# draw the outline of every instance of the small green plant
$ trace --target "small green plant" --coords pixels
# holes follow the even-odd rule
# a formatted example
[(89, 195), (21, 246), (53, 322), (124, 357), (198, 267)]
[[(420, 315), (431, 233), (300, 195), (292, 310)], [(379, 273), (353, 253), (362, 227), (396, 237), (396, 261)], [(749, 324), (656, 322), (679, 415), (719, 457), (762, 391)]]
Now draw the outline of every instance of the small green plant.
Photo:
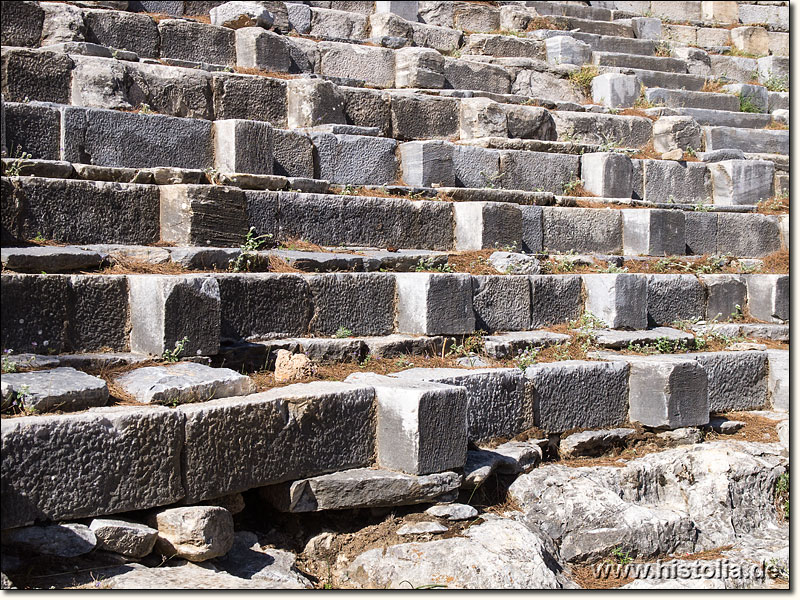
[(18, 145), (13, 156), (13, 161), (6, 167), (6, 176), (13, 177), (20, 176), (22, 169), (32, 157), (32, 154), (23, 151), (23, 149)]
[(592, 80), (599, 75), (599, 71), (597, 67), (593, 65), (583, 65), (578, 69), (570, 72), (567, 76), (567, 78), (571, 85), (588, 98), (591, 97), (591, 92)]
[(208, 167), (203, 171), (206, 176), (207, 180), (213, 185), (222, 185), (222, 181), (220, 172), (216, 168)]
[(517, 367), (524, 372), (529, 367), (536, 364), (538, 355), (540, 350), (529, 345), (522, 350), (519, 350), (517, 356), (513, 359)]
[(563, 191), (565, 195), (569, 196), (574, 194), (578, 189), (580, 187), (584, 185), (584, 181), (582, 179), (574, 178), (569, 181), (562, 184)]
[(182, 339), (176, 342), (173, 350), (165, 350), (162, 356), (162, 360), (168, 363), (175, 363), (179, 361), (185, 350), (185, 346), (189, 343), (189, 338), (185, 336)]
[(619, 267), (613, 264), (609, 263), (605, 268), (599, 270), (599, 272), (616, 274), (623, 273), (627, 273), (628, 269), (625, 267)]
[(138, 108), (138, 113), (141, 114), (154, 114), (154, 112), (150, 106), (146, 103), (141, 103)]
[(41, 244), (47, 241), (45, 237), (43, 236), (41, 232), (36, 233), (38, 234), (31, 240), (35, 243)]
[(2, 373), (14, 373), (18, 371), (18, 363), (11, 359), (10, 355), (12, 351), (10, 348), (4, 351), (2, 359)]
[(775, 75), (770, 71), (769, 71), (766, 78), (763, 83), (768, 91), (777, 92), (789, 92), (789, 81), (788, 77), (783, 77)]
[(569, 356), (570, 346), (568, 343), (562, 343), (554, 346), (554, 356), (558, 361), (567, 360)]
[(363, 360), (359, 363), (359, 366), (364, 367), (366, 367), (372, 362), (373, 358), (372, 354), (367, 354)]
[(618, 547), (613, 548), (611, 552), (612, 556), (618, 564), (624, 565), (632, 562), (632, 558), (630, 555), (629, 551), (624, 551), (621, 546), (616, 546)]
[(340, 326), (332, 337), (339, 339), (352, 337), (353, 333), (350, 329), (343, 326)]
[(481, 170), (481, 174), (485, 181), (484, 187), (488, 189), (494, 189), (498, 186), (497, 182), (502, 180), (504, 173), (488, 174)]
[(401, 357), (395, 361), (394, 365), (399, 368), (409, 368), (414, 366), (414, 363), (409, 360), (405, 357)]
[(753, 97), (742, 94), (739, 96), (740, 102), (740, 111), (746, 113), (763, 113), (764, 111), (762, 107), (754, 101)]
[(696, 157), (696, 151), (692, 146), (688, 146), (685, 150), (685, 152), (688, 156), (692, 157)]
[(700, 200), (694, 203), (693, 210), (697, 212), (709, 212), (713, 210), (713, 204), (707, 201), (711, 199), (707, 198), (706, 197), (706, 201)]
[(240, 253), (236, 258), (229, 261), (229, 270), (233, 272), (248, 272), (252, 270), (257, 263), (258, 256), (256, 252), (270, 241), (274, 237), (270, 234), (256, 235), (255, 227), (250, 227), (244, 242), (240, 248)]
[(578, 319), (569, 321), (568, 326), (571, 329), (576, 329), (586, 331), (594, 329), (601, 329), (609, 327), (604, 321), (592, 313), (587, 311), (582, 314)]
[(453, 268), (449, 263), (437, 264), (435, 258), (423, 259), (421, 258), (415, 267), (415, 272), (426, 272), (430, 271), (448, 273), (454, 272)]
[(484, 337), (486, 332), (482, 330), (477, 330), (472, 334), (464, 338), (461, 344), (457, 344), (455, 340), (452, 342), (448, 356), (454, 355), (459, 356), (467, 356), (484, 353), (485, 347)]
[(734, 312), (730, 314), (729, 320), (733, 322), (745, 320), (745, 316), (741, 305), (737, 304), (735, 306)]
[(351, 184), (346, 184), (348, 185), (345, 185), (342, 191), (343, 196), (344, 195), (357, 195), (357, 192), (356, 187)]
[(661, 41), (656, 44), (654, 55), (658, 57), (671, 57), (671, 44), (665, 41)]
[(775, 489), (776, 501), (783, 510), (784, 515), (787, 520), (789, 520), (789, 512), (790, 504), (789, 500), (790, 486), (790, 475), (788, 471), (780, 475), (777, 479)]

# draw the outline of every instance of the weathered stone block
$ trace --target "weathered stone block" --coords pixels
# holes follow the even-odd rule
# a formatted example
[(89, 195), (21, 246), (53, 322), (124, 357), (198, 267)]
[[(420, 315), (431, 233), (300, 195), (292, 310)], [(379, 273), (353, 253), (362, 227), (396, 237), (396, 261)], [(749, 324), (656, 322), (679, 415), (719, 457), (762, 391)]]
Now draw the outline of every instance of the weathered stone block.
[(246, 27), (234, 31), (228, 30), (235, 41), (235, 58), (232, 63), (221, 63), (225, 64), (235, 64), (241, 67), (248, 67), (270, 71), (289, 72), (291, 64), (291, 58), (290, 45), (283, 36), (259, 27)]
[(22, 46), (35, 47), (39, 45), (44, 19), (44, 11), (37, 2), (29, 2), (25, 1), (6, 5), (3, 12), (1, 24), (2, 30), (2, 46)]
[(265, 29), (273, 29), (284, 32), (288, 32), (289, 24), (289, 18), (287, 12), (287, 6), (281, 2), (260, 2), (255, 5), (249, 2), (226, 2), (212, 8), (209, 12), (211, 24), (236, 29), (244, 27), (261, 27)]
[(521, 38), (514, 36), (480, 33), (472, 33), (467, 38), (464, 48), (464, 52), (469, 54), (495, 57), (522, 58), (541, 60), (545, 59), (545, 48), (543, 43), (537, 40)]
[(645, 329), (647, 325), (648, 293), (648, 284), (645, 276), (630, 274), (594, 274), (582, 276), (583, 283), (586, 294), (586, 311), (592, 313), (612, 329)]
[(220, 291), (217, 281), (210, 277), (143, 275), (128, 276), (131, 328), (130, 341), (131, 351), (160, 356), (167, 350), (174, 351), (178, 343), (184, 340), (182, 357), (198, 354), (213, 355), (219, 350), (220, 327)]
[(420, 334), (448, 334), (452, 335), (472, 333), (475, 329), (475, 318), (472, 306), (472, 278), (466, 274), (399, 273), (396, 277), (397, 287), (397, 331), (401, 333)]
[(790, 308), (789, 296), (790, 292), (789, 275), (782, 275), (761, 274), (757, 275), (749, 275), (746, 279), (749, 309), (751, 315), (757, 319), (768, 322), (783, 322), (789, 320)]
[(309, 34), (317, 38), (330, 39), (341, 39), (364, 40), (368, 38), (368, 21), (365, 15), (346, 11), (312, 7)]
[(396, 94), (392, 96), (391, 109), (392, 137), (401, 140), (428, 139), (453, 139), (459, 136), (459, 99), (441, 98), (420, 94)]
[(483, 188), (496, 181), (500, 180), (500, 152), (495, 150), (466, 145), (453, 145), (453, 162), (456, 187)]
[(4, 101), (17, 102), (40, 101), (66, 104), (70, 102), (71, 72), (74, 64), (71, 58), (65, 54), (29, 49), (4, 49), (0, 58), (0, 71), (2, 75), (2, 90)]
[(320, 42), (318, 45), (321, 55), (320, 73), (328, 76), (357, 78), (381, 88), (394, 88), (394, 53), (391, 49), (334, 42)]
[(751, 107), (751, 111), (764, 112), (768, 111), (769, 100), (768, 91), (765, 86), (743, 83), (727, 84), (723, 87), (725, 92), (739, 97), (740, 102), (747, 101)]
[(332, 82), (324, 80), (302, 78), (289, 80), (287, 90), (287, 120), (290, 128), (311, 127), (322, 124), (337, 123), (346, 123), (344, 111), (345, 97)]
[(629, 399), (631, 420), (648, 427), (673, 429), (707, 424), (709, 419), (708, 380), (705, 370), (694, 360), (674, 361), (656, 357), (630, 361)]
[(580, 167), (580, 157), (575, 155), (528, 151), (500, 151), (500, 172), (503, 177), (499, 179), (499, 187), (506, 189), (517, 189), (529, 191), (546, 191), (561, 195), (564, 191), (564, 184), (578, 178)]
[(522, 238), (522, 219), (519, 207), (511, 203), (481, 202), (455, 202), (453, 207), (455, 222), (455, 246), (457, 250), (476, 250), (509, 246), (520, 247)]
[(535, 365), (525, 370), (525, 378), (532, 387), (535, 425), (550, 433), (558, 433), (576, 428), (595, 428), (617, 426), (626, 422), (628, 415), (628, 365), (622, 362), (562, 361), (560, 362)]
[(333, 183), (352, 184), (356, 185), (365, 184), (377, 185), (395, 183), (397, 171), (395, 155), (397, 143), (394, 139), (364, 136), (315, 133), (311, 135), (313, 141), (318, 169), (317, 178), (327, 180)]
[(622, 209), (623, 223), (623, 246), (625, 255), (668, 256), (685, 254), (686, 248), (685, 220), (684, 213), (678, 210), (640, 209)]
[(304, 134), (290, 130), (273, 129), (273, 153), (274, 157), (273, 174), (278, 175), (295, 177), (314, 178), (313, 142), (310, 137)]
[(745, 280), (742, 276), (722, 274), (724, 275), (706, 275), (700, 276), (701, 283), (705, 286), (707, 301), (705, 319), (724, 321), (736, 314), (742, 314), (746, 306), (747, 300), (747, 293)]
[(592, 252), (612, 254), (621, 252), (623, 245), (623, 224), (622, 215), (619, 210), (605, 209), (578, 209), (563, 207), (543, 207), (543, 245), (546, 252)]
[(580, 316), (583, 307), (581, 277), (572, 275), (531, 276), (531, 329), (539, 328), (566, 322)]
[(685, 218), (686, 254), (691, 255), (717, 254), (718, 228), (718, 217), (717, 213), (704, 212), (686, 212)]
[(501, 105), (507, 117), (508, 136), (514, 138), (546, 140), (556, 141), (557, 137), (555, 123), (549, 111), (541, 107), (518, 105)]
[(741, 205), (753, 205), (773, 196), (775, 167), (773, 161), (733, 160), (726, 160), (707, 165), (712, 178), (714, 204), (726, 206)]
[(406, 47), (395, 51), (395, 88), (444, 88), (444, 59), (440, 53), (434, 50), (425, 48)]
[(590, 45), (584, 42), (578, 40), (570, 36), (563, 35), (550, 37), (545, 40), (546, 55), (548, 63), (556, 65), (563, 64), (582, 65), (591, 61), (591, 56), (592, 50)]
[(649, 17), (633, 17), (631, 20), (631, 24), (635, 37), (639, 39), (654, 40), (660, 40), (662, 36), (662, 24), (660, 19)]
[[(374, 453), (375, 433), (374, 391), (371, 387), (332, 382), (316, 382), (308, 384), (297, 384), (242, 398), (214, 400), (203, 404), (185, 405), (174, 411), (185, 419), (182, 460), (187, 502), (194, 502), (256, 487), (323, 473), (368, 466)], [(219, 431), (236, 431), (236, 436), (219, 436)], [(301, 447), (305, 450), (299, 453), (293, 450)]]
[[(162, 58), (171, 58), (180, 60), (200, 62), (221, 65), (237, 65), (237, 33), (230, 29), (189, 20), (171, 19), (164, 19), (157, 24), (160, 37), (160, 54)], [(243, 65), (239, 66), (256, 66), (254, 65)]]
[(529, 329), (531, 321), (531, 305), (530, 278), (523, 276), (514, 277), (506, 276), (474, 276), (473, 281), (473, 308), (476, 318), (476, 327), (487, 332), (506, 331), (523, 331)]
[(632, 167), (630, 158), (620, 153), (606, 152), (590, 153), (581, 155), (581, 177), (586, 190), (599, 197), (612, 198), (630, 198), (632, 194)]
[(152, 551), (159, 531), (139, 523), (114, 519), (93, 519), (89, 527), (95, 535), (100, 549), (135, 558), (142, 558)]
[(481, 62), (446, 58), (444, 66), (444, 74), (446, 83), (445, 87), (462, 90), (474, 90), (505, 94), (510, 92), (512, 80), (511, 75), (502, 67)]
[(638, 79), (633, 75), (626, 75), (618, 73), (606, 73), (592, 78), (592, 98), (595, 102), (611, 108), (628, 107), (632, 107), (639, 96), (640, 90), (640, 85)]
[(177, 245), (190, 246), (198, 245), (228, 247), (239, 246), (243, 242), (248, 229), (248, 219), (246, 199), (241, 190), (224, 186), (190, 185), (160, 186), (161, 206), (160, 210), (161, 240)]
[(506, 137), (508, 133), (507, 115), (500, 104), (487, 98), (478, 97), (474, 98), (465, 98), (461, 100), (460, 108), (459, 131), (462, 140), (486, 137)]
[(705, 163), (683, 162), (664, 160), (644, 160), (644, 200), (660, 203), (677, 202), (687, 203), (702, 202), (708, 202), (712, 192), (711, 179)]
[(765, 256), (780, 249), (780, 231), (778, 219), (773, 215), (768, 215), (720, 212), (716, 215), (718, 219), (717, 238), (717, 254), (729, 254), (740, 257), (758, 257)]
[(364, 88), (356, 88), (339, 86), (340, 91), (345, 94), (345, 103), (344, 108), (346, 120), (348, 124), (364, 127), (375, 127), (379, 129), (381, 137), (391, 137), (390, 95), (382, 91)]
[(467, 391), (463, 387), (427, 382), (410, 381), (368, 373), (357, 373), (347, 377), (346, 382), (373, 387), (375, 391), (377, 428), (376, 435), (377, 466), (417, 475), (440, 472), (463, 467), (466, 458), (467, 442)]
[[(135, 52), (140, 58), (158, 58), (160, 42), (159, 28), (155, 22), (150, 16), (123, 11), (113, 10), (92, 9), (84, 11), (84, 20), (86, 27), (86, 41), (108, 47)], [(187, 60), (197, 60), (195, 57)]]
[(770, 41), (767, 31), (763, 27), (751, 26), (745, 27), (738, 27), (731, 30), (731, 41), (736, 48), (741, 51), (759, 56), (769, 55)]
[(706, 371), (708, 378), (708, 392), (709, 410), (713, 413), (721, 413), (738, 410), (751, 410), (766, 406), (768, 401), (768, 370), (766, 353), (758, 351), (739, 351), (735, 352), (710, 352), (679, 356), (696, 359)]
[(10, 398), (4, 397), (8, 389), (20, 408), (33, 412), (68, 411), (82, 410), (94, 406), (104, 406), (108, 399), (108, 389), (105, 381), (70, 367), (57, 367), (59, 368), (22, 373), (6, 373), (3, 378), (4, 391), (3, 408), (9, 408)]
[(528, 253), (534, 253), (541, 252), (543, 248), (542, 207), (534, 206), (519, 206), (522, 222), (522, 250)]
[(273, 146), (272, 127), (268, 122), (233, 119), (213, 121), (213, 135), (215, 147), (215, 167), (218, 171), (227, 173), (273, 174)]
[(449, 143), (440, 141), (415, 141), (404, 143), (399, 146), (399, 153), (402, 166), (402, 179), (407, 185), (427, 187), (434, 185), (453, 186), (455, 182), (453, 163), (453, 145)]
[(156, 513), (149, 519), (149, 523), (159, 531), (155, 546), (158, 552), (165, 556), (173, 556), (195, 562), (200, 562), (225, 555), (231, 550), (234, 540), (234, 528), (232, 515), (227, 509), (216, 506), (188, 506), (167, 509)]
[(660, 118), (654, 123), (653, 136), (654, 147), (657, 152), (664, 153), (677, 149), (684, 151), (690, 148), (696, 151), (701, 147), (701, 129), (695, 120), (690, 117), (678, 116), (668, 116)]
[(778, 350), (772, 349), (766, 351), (769, 367), (769, 376), (768, 385), (770, 398), (773, 409), (788, 411), (790, 402), (790, 383), (789, 379), (790, 369), (790, 355), (788, 350)]
[(391, 333), (394, 327), (395, 301), (395, 282), (392, 274), (376, 273), (360, 273), (356, 274), (332, 273), (306, 276), (314, 309), (309, 330), (316, 335), (332, 335), (342, 328), (348, 329), (355, 335), (385, 335)]
[(706, 151), (721, 149), (739, 149), (747, 153), (768, 153), (789, 155), (789, 130), (760, 130), (748, 128), (738, 128), (718, 126), (703, 127), (703, 138)]
[(653, 127), (652, 121), (644, 117), (626, 116), (583, 112), (561, 111), (553, 111), (552, 115), (560, 136), (565, 137), (569, 136), (574, 141), (597, 144), (603, 144), (613, 140), (622, 147), (637, 148), (644, 146), (651, 140)]
[(24, 153), (29, 153), (33, 159), (56, 160), (60, 159), (60, 146), (61, 114), (57, 109), (49, 105), (34, 103), (13, 103), (3, 102), (4, 112), (5, 134), (3, 140), (8, 156), (20, 156)]
[(91, 410), (77, 415), (37, 416), (2, 420), (2, 505), (0, 522), (3, 529), (29, 524), (36, 520), (58, 520), (110, 514), (168, 504), (183, 498), (179, 459), (182, 442), (183, 419), (178, 413), (166, 408), (146, 408), (115, 407)]
[(665, 274), (647, 276), (647, 314), (649, 326), (669, 325), (676, 321), (705, 318), (705, 289), (694, 275), (683, 275)]
[(212, 74), (212, 82), (215, 119), (243, 119), (268, 121), (275, 127), (285, 127), (287, 123), (287, 83), (283, 80), (252, 75), (242, 75), (216, 72)]

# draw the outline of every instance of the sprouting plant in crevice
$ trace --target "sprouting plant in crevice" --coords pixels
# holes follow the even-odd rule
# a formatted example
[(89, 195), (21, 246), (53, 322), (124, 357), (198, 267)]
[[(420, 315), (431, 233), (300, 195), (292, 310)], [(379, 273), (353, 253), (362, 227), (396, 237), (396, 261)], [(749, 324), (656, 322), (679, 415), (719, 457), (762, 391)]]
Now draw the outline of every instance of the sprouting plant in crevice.
[(764, 113), (763, 107), (754, 101), (752, 97), (747, 95), (742, 94), (739, 96), (740, 104), (740, 112), (749, 113)]
[(349, 328), (342, 326), (340, 326), (332, 337), (339, 339), (348, 338), (353, 336), (353, 332)]
[(20, 176), (23, 168), (32, 157), (32, 154), (24, 151), (21, 146), (17, 146), (12, 157), (13, 159), (11, 163), (6, 168), (6, 175), (10, 177), (15, 177)]
[(178, 362), (184, 353), (186, 345), (189, 343), (189, 338), (185, 336), (182, 339), (176, 342), (173, 350), (165, 350), (162, 355), (162, 360), (169, 363), (174, 363)]
[(516, 364), (517, 368), (524, 372), (529, 367), (536, 364), (538, 355), (541, 350), (530, 345), (525, 348), (518, 351), (517, 355), (514, 359), (514, 363)]
[(485, 346), (484, 337), (486, 332), (482, 330), (477, 330), (472, 334), (464, 338), (461, 344), (457, 344), (455, 340), (453, 342), (447, 355), (464, 356), (468, 356), (476, 354), (482, 354), (485, 350)]
[(240, 248), (240, 253), (236, 258), (229, 261), (229, 270), (233, 272), (249, 272), (257, 265), (259, 257), (256, 252), (272, 240), (272, 234), (256, 235), (255, 227), (250, 227), (244, 242)]

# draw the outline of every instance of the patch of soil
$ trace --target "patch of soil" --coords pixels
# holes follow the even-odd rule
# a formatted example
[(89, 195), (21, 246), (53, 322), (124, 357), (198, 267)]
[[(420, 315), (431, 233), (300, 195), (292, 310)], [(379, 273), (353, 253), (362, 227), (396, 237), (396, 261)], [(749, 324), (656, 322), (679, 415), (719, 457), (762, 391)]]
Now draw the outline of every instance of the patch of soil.
[(489, 257), (498, 249), (485, 249), (483, 250), (458, 252), (448, 254), (448, 265), (456, 272), (469, 273), (475, 275), (500, 275), (504, 274), (493, 267), (488, 261)]
[(706, 433), (706, 441), (727, 440), (735, 440), (752, 442), (775, 443), (779, 441), (778, 433), (776, 428), (779, 422), (769, 418), (746, 411), (739, 411), (715, 415), (731, 420), (744, 422), (746, 424), (740, 430), (733, 434), (728, 435), (716, 433), (712, 431)]

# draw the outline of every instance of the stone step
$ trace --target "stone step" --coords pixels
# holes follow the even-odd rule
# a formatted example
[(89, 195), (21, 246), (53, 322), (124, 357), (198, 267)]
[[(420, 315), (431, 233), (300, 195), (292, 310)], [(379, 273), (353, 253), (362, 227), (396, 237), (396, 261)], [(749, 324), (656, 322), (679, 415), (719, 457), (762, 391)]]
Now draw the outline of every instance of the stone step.
[(647, 88), (664, 88), (678, 90), (701, 91), (706, 81), (706, 77), (684, 73), (670, 72), (628, 67), (603, 66), (599, 67), (602, 72), (613, 72), (634, 75), (638, 78), (639, 82)]
[(756, 130), (744, 128), (717, 126), (704, 126), (703, 131), (703, 138), (704, 146), (707, 151), (725, 148), (739, 149), (747, 153), (771, 153), (789, 155), (789, 130)]
[(595, 21), (612, 21), (612, 11), (604, 7), (588, 6), (581, 4), (555, 2), (533, 1), (527, 1), (525, 5), (536, 10), (540, 15), (566, 16)]
[[(683, 108), (709, 109), (716, 111), (739, 111), (740, 105), (739, 98), (731, 94), (699, 92), (661, 88), (647, 88), (645, 92), (645, 98), (651, 103), (676, 109)], [(738, 114), (734, 118), (748, 115)]]
[(686, 74), (688, 70), (686, 62), (684, 60), (667, 57), (650, 56), (646, 56), (638, 54), (627, 54), (619, 52), (593, 52), (593, 64), (605, 67), (613, 67), (624, 68), (681, 74)]
[(772, 121), (771, 115), (765, 114), (734, 112), (719, 110), (713, 110), (701, 108), (675, 108), (673, 109), (677, 114), (692, 117), (700, 126), (717, 126), (732, 127), (745, 129), (762, 129), (768, 126)]
[(577, 39), (590, 45), (593, 52), (614, 52), (634, 55), (653, 56), (656, 48), (656, 41), (648, 39), (636, 39), (628, 37), (624, 37), (604, 35), (600, 35), (578, 31), (572, 31), (568, 34)]

